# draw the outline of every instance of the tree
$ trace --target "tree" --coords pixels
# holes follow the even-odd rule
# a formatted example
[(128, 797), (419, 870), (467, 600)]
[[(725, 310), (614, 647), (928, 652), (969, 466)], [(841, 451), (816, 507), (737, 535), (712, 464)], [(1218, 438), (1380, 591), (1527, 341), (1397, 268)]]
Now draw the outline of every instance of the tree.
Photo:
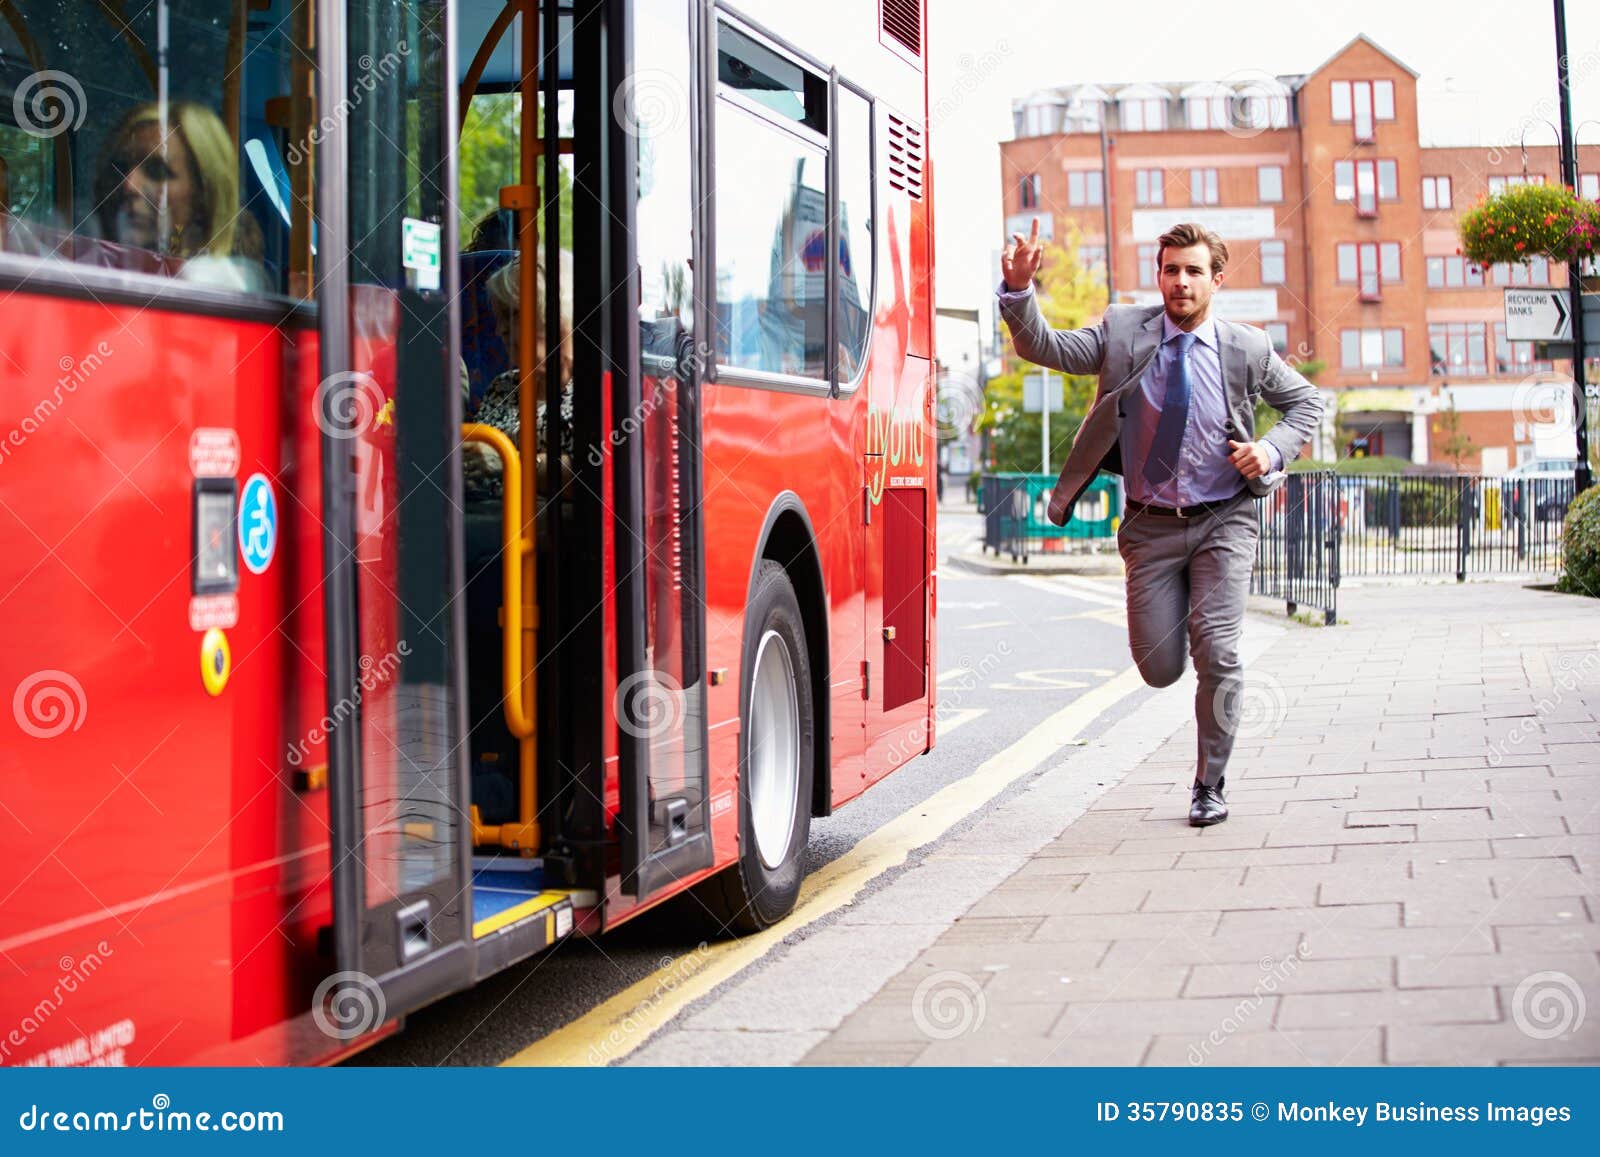
[[(464, 247), (471, 241), (476, 225), (488, 214), (499, 207), (499, 188), (520, 181), (520, 93), (477, 94), (471, 102), (458, 147), (460, 245)], [(572, 181), (566, 165), (560, 166), (558, 192), (562, 249), (572, 249)], [(540, 183), (543, 179), (543, 164), (535, 166)]]
[(1448, 406), (1439, 412), (1437, 420), (1430, 424), (1430, 432), (1441, 438), (1438, 444), (1441, 454), (1452, 461), (1457, 471), (1462, 471), (1462, 459), (1479, 449), (1478, 445), (1464, 432), (1461, 416), (1454, 403), (1453, 396), (1447, 395)]
[[(1038, 370), (1010, 353), (1005, 358), (1006, 372), (989, 381), (983, 409), (975, 428), (987, 434), (992, 471), (1038, 472), (1041, 465), (1041, 415), (1023, 411), (1023, 379)], [(1103, 277), (1077, 260), (1079, 232), (1074, 228), (1060, 244), (1049, 243), (1034, 287), (1041, 311), (1051, 328), (1073, 329), (1085, 326), (1104, 312), (1108, 299)], [(1064, 409), (1050, 413), (1051, 467), (1059, 470), (1094, 397), (1095, 377), (1087, 375), (1066, 375)]]

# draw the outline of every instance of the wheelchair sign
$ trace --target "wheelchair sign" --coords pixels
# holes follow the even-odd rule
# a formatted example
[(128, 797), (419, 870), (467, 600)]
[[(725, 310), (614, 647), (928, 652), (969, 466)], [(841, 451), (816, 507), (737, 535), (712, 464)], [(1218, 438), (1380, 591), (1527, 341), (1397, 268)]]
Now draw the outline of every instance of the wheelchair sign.
[(241, 556), (245, 566), (253, 574), (262, 574), (270, 564), (275, 553), (278, 530), (278, 514), (275, 496), (271, 483), (264, 474), (256, 473), (247, 480), (242, 492), (238, 520), (238, 538)]

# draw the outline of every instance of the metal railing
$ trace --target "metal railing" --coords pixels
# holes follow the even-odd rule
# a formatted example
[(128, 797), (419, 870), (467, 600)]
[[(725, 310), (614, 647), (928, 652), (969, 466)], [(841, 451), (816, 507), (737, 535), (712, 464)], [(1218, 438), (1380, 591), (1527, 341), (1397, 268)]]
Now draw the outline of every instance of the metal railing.
[(1260, 533), (1250, 587), (1250, 593), (1284, 600), (1292, 617), (1303, 604), (1323, 611), (1326, 625), (1335, 623), (1341, 567), (1340, 481), (1331, 471), (1291, 473), (1280, 487), (1255, 503)]
[(1562, 531), (1574, 484), (1572, 477), (1454, 474), (1432, 475), (1346, 475), (1337, 478), (1344, 571), (1349, 576), (1451, 575), (1463, 582), (1470, 573), (1483, 575), (1554, 572), (1560, 568)]
[(1010, 555), (1012, 561), (1026, 563), (1031, 553), (1047, 553), (1061, 550), (1068, 540), (1110, 539), (1114, 536), (1121, 511), (1121, 479), (1113, 475), (1098, 474), (1074, 507), (1073, 514), (1065, 526), (1056, 526), (1047, 519), (1048, 500), (1056, 481), (1055, 475), (1019, 473), (999, 473), (983, 476), (978, 506), (984, 517), (983, 551)]

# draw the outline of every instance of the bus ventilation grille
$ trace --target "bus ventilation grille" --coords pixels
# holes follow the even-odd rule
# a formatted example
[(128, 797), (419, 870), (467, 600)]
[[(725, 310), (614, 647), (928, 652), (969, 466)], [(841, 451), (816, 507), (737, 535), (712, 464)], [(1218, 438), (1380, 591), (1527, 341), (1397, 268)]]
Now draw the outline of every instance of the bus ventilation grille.
[(921, 200), (923, 195), (923, 160), (924, 148), (922, 134), (918, 129), (889, 113), (889, 183), (893, 187), (907, 192), (913, 200)]
[(913, 56), (921, 57), (921, 0), (880, 0), (880, 18), (882, 30), (908, 50)]

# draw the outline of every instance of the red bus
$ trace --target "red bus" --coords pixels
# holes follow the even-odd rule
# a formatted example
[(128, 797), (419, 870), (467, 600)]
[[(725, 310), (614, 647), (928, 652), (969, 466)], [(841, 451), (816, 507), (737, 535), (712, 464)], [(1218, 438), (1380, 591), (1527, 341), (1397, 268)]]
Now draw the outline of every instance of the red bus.
[(0, 686), (12, 706), (0, 743), (0, 1062), (48, 1065), (329, 1062), (397, 1029), (406, 1013), (575, 935), (596, 935), (675, 895), (734, 932), (772, 925), (796, 904), (812, 816), (825, 816), (934, 741), (933, 298), (924, 11), (919, 0), (703, 3), (692, 0), (161, 0), (122, 8), (95, 0), (11, 0), (0, 23), (0, 511), (7, 548), (0, 555)]

